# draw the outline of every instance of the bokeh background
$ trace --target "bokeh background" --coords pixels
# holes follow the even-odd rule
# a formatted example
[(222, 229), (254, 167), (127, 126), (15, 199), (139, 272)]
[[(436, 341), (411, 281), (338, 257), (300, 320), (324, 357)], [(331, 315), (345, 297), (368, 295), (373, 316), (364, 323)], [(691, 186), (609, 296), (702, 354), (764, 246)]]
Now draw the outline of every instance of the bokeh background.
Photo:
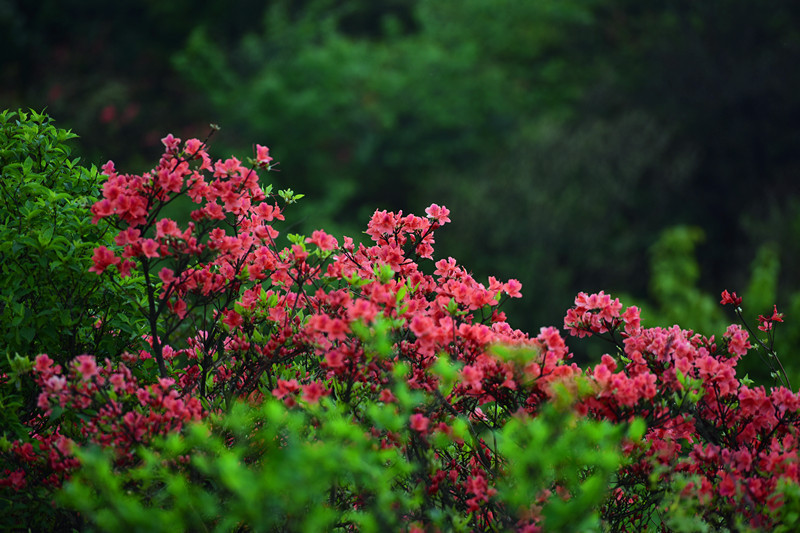
[[(745, 294), (745, 315), (754, 327), (756, 315), (770, 313), (775, 302), (789, 323), (776, 333), (780, 356), (791, 369), (800, 337), (800, 127), (800, 2), (739, 0), (390, 0), (196, 1), (0, 0), (0, 105), (43, 110), (80, 135), (76, 147), (85, 164), (114, 160), (121, 171), (144, 171), (157, 160), (163, 135), (205, 138), (210, 122), (222, 126), (212, 145), (213, 155), (248, 157), (255, 142), (268, 145), (281, 166), (269, 176), (277, 186), (306, 194), (285, 231), (307, 233), (320, 226), (338, 234), (360, 234), (375, 208), (421, 213), (432, 201), (450, 207), (453, 223), (438, 232), (436, 256), (455, 256), (481, 280), (491, 275), (522, 280), (525, 297), (505, 308), (513, 325), (531, 331), (561, 322), (577, 291), (604, 290), (641, 306), (646, 324), (689, 326), (702, 333), (720, 335), (734, 316), (717, 302), (723, 288)], [(744, 365), (751, 376), (764, 377), (764, 367), (755, 356)]]

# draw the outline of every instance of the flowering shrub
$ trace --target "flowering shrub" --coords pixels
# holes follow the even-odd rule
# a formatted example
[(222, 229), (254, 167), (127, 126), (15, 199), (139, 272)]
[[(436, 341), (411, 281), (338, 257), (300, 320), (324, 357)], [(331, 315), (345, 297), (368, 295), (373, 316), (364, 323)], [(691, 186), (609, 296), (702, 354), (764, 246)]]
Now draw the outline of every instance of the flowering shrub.
[[(678, 327), (641, 329), (637, 309), (631, 308), (620, 314), (621, 304), (602, 293), (591, 295), (580, 294), (565, 319), (565, 327), (574, 335), (602, 335), (617, 346), (617, 359), (605, 354), (601, 362), (586, 372), (595, 389), (577, 408), (595, 417), (617, 422), (641, 415), (649, 427), (642, 442), (626, 445), (626, 455), (635, 460), (619, 472), (611, 497), (604, 506), (604, 517), (612, 523), (623, 521), (639, 528), (659, 522), (668, 528), (681, 529), (687, 508), (692, 510), (687, 517), (694, 521), (697, 514), (714, 529), (768, 528), (775, 525), (774, 515), (784, 504), (783, 486), (798, 483), (797, 431), (800, 420), (800, 396), (785, 385), (767, 390), (736, 376), (736, 363), (752, 348), (747, 330), (732, 324), (718, 342)], [(721, 303), (739, 305), (742, 299), (723, 291)], [(782, 319), (777, 313), (761, 325)]]
[[(56, 500), (75, 525), (84, 520), (104, 530), (214, 529), (295, 530), (443, 530), (484, 531), (685, 529), (696, 514), (708, 528), (763, 528), (787, 521), (798, 500), (796, 443), (800, 399), (787, 385), (767, 390), (736, 377), (736, 362), (752, 348), (749, 332), (733, 324), (718, 342), (677, 327), (642, 329), (638, 311), (603, 293), (578, 296), (563, 325), (574, 336), (598, 335), (612, 342), (616, 350), (585, 371), (570, 361), (571, 355), (559, 330), (548, 326), (533, 337), (510, 327), (501, 308), (504, 301), (522, 296), (517, 280), (478, 282), (452, 258), (433, 260), (434, 231), (449, 221), (449, 210), (434, 203), (420, 216), (376, 210), (367, 225), (368, 244), (314, 230), (311, 236), (287, 235), (288, 245), (280, 247), (278, 225), (300, 195), (260, 185), (257, 170), (271, 170), (269, 149), (257, 145), (249, 166), (234, 158), (213, 162), (202, 140), (169, 137), (157, 167), (141, 175), (120, 174), (109, 161), (101, 197), (91, 207), (93, 222), (114, 228), (114, 242), (94, 247), (90, 270), (104, 286), (134, 281), (143, 288), (137, 309), (142, 345), (102, 358), (84, 353), (60, 364), (45, 353), (35, 356), (30, 369), (39, 389), (27, 436), (6, 445), (0, 483), (8, 502)], [(182, 196), (196, 204), (185, 227), (164, 215), (164, 208)], [(35, 520), (27, 505), (10, 509), (6, 519)], [(765, 333), (782, 317), (776, 312), (761, 321)]]

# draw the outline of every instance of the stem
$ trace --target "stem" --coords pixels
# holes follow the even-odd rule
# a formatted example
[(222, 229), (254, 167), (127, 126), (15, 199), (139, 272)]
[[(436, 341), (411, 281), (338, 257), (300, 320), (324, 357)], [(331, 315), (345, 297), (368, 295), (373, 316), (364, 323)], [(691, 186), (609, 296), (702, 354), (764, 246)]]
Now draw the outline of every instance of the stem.
[(158, 336), (158, 317), (159, 313), (156, 308), (154, 289), (150, 282), (149, 263), (146, 259), (142, 259), (142, 268), (144, 276), (148, 301), (148, 314), (147, 318), (149, 323), (153, 353), (158, 365), (160, 377), (164, 378), (168, 376), (168, 372), (163, 357), (163, 349)]

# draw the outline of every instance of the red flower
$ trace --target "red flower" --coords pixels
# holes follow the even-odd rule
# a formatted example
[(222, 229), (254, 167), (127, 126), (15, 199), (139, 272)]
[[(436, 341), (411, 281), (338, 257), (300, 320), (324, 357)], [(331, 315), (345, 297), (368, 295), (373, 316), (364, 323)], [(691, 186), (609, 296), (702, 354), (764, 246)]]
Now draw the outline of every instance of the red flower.
[(278, 379), (278, 387), (271, 392), (276, 398), (281, 399), (290, 394), (295, 392), (299, 389), (299, 385), (296, 379), (286, 381), (286, 380)]
[(174, 276), (174, 272), (170, 269), (164, 266), (158, 274), (159, 277), (164, 285), (168, 285), (174, 282), (176, 278)]
[(743, 330), (741, 326), (732, 323), (727, 329), (723, 336), (729, 339), (728, 347), (728, 351), (732, 354), (744, 356), (751, 347), (751, 345), (748, 339), (748, 335), (747, 331)]
[(314, 381), (302, 386), (303, 392), (303, 399), (308, 403), (312, 404), (316, 404), (321, 396), (325, 395), (326, 391), (325, 388), (318, 382)]
[(105, 245), (94, 249), (94, 254), (92, 258), (94, 265), (88, 269), (90, 272), (94, 272), (101, 275), (109, 265), (118, 265), (120, 262), (120, 258), (116, 257)]
[(777, 308), (775, 305), (773, 313), (770, 317), (764, 317), (763, 315), (759, 315), (758, 320), (759, 324), (758, 328), (763, 331), (769, 331), (773, 328), (774, 322), (783, 322), (783, 314), (777, 312)]
[(177, 151), (180, 144), (181, 140), (180, 138), (175, 138), (172, 134), (168, 134), (167, 136), (161, 139), (162, 145), (163, 143), (168, 152), (173, 152)]
[(522, 285), (517, 279), (511, 279), (504, 285), (503, 289), (509, 297), (514, 298), (521, 298), (522, 296), (521, 291)]
[(81, 355), (74, 358), (77, 363), (76, 368), (81, 375), (83, 380), (87, 381), (97, 374), (97, 366), (94, 357), (87, 355)]
[(426, 432), (428, 428), (430, 420), (426, 417), (420, 413), (414, 413), (410, 418), (411, 428), (416, 431), (422, 433)]
[(721, 294), (721, 299), (720, 303), (724, 305), (732, 304), (737, 307), (741, 306), (742, 298), (737, 296), (736, 292), (730, 293), (725, 289)]
[(269, 148), (265, 146), (260, 145), (256, 144), (256, 164), (258, 168), (270, 169), (270, 164), (273, 158), (269, 156)]
[(224, 316), (223, 321), (231, 330), (235, 330), (240, 327), (243, 323), (243, 319), (241, 315), (235, 311), (230, 309), (224, 310)]
[(158, 252), (159, 246), (158, 242), (152, 239), (145, 239), (141, 244), (142, 252), (146, 257), (155, 258), (160, 257)]
[(320, 230), (314, 230), (311, 237), (306, 239), (306, 243), (312, 243), (322, 250), (332, 250), (338, 247), (338, 243), (336, 238)]
[(449, 214), (450, 212), (446, 207), (435, 204), (431, 204), (428, 208), (425, 209), (425, 213), (431, 218), (441, 225), (450, 222)]

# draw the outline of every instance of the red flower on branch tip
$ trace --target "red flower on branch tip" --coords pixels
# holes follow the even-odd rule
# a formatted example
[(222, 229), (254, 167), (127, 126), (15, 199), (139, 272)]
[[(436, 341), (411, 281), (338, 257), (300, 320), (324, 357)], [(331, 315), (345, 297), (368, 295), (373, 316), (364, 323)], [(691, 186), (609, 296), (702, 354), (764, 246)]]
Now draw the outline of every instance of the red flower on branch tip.
[(783, 313), (778, 313), (776, 305), (774, 307), (773, 314), (769, 317), (764, 317), (763, 315), (759, 315), (758, 320), (759, 324), (758, 328), (762, 331), (769, 331), (772, 329), (775, 322), (783, 322)]
[(260, 145), (256, 144), (256, 163), (259, 168), (269, 169), (271, 163), (273, 159), (269, 154), (269, 148), (265, 146)]
[(721, 295), (722, 299), (721, 299), (720, 303), (724, 305), (732, 304), (737, 307), (741, 306), (742, 298), (737, 296), (736, 292), (730, 293), (726, 290), (724, 290)]

